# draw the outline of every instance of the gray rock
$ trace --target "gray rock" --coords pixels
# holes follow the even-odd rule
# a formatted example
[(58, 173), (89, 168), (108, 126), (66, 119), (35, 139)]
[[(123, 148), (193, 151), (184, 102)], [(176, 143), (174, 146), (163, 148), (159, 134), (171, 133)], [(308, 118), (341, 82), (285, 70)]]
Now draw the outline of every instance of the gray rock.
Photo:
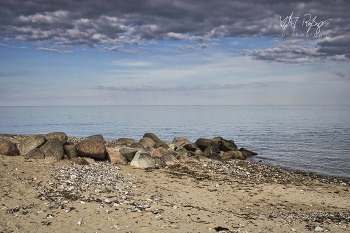
[(85, 139), (77, 144), (76, 147), (78, 151), (78, 156), (81, 157), (86, 157), (98, 160), (104, 160), (106, 156), (106, 147), (104, 143), (100, 141), (88, 139)]
[(48, 134), (47, 134), (45, 138), (46, 140), (50, 140), (51, 139), (56, 138), (60, 140), (63, 146), (68, 140), (68, 136), (63, 132), (53, 132)]
[(43, 152), (38, 148), (35, 148), (31, 150), (23, 157), (26, 159), (45, 159), (45, 156)]
[(197, 139), (195, 143), (197, 146), (199, 148), (204, 152), (206, 148), (212, 145), (212, 140), (204, 138), (201, 138)]
[(219, 147), (221, 150), (226, 152), (227, 151), (236, 151), (237, 149), (237, 147), (233, 140), (230, 140), (222, 139), (220, 144)]
[(31, 150), (39, 147), (45, 143), (45, 139), (43, 135), (32, 135), (21, 141), (18, 147), (19, 150), (21, 155), (25, 155)]
[(212, 145), (206, 148), (204, 152), (204, 156), (209, 157), (213, 154), (213, 153), (218, 154), (221, 152), (218, 146), (214, 144), (215, 145)]
[(130, 164), (132, 166), (139, 168), (147, 168), (154, 167), (156, 164), (154, 159), (152, 158), (151, 157), (149, 153), (145, 151), (138, 151), (135, 155), (133, 159)]
[(134, 143), (133, 143), (129, 146), (130, 148), (139, 149), (144, 149), (144, 146), (141, 144), (136, 142)]
[(58, 162), (58, 160), (62, 160), (64, 157), (64, 150), (61, 141), (57, 138), (52, 138), (54, 139), (49, 139), (45, 144), (40, 147), (40, 149), (43, 153), (45, 156), (45, 158), (52, 157), (54, 157)]
[(3, 139), (0, 138), (0, 155), (4, 155), (13, 156), (19, 155), (19, 151), (15, 145), (10, 141)]
[(70, 144), (66, 144), (65, 146), (64, 144), (64, 152), (68, 157), (69, 159), (73, 158), (78, 157), (78, 154), (76, 149), (74, 145)]
[(152, 139), (155, 143), (155, 147), (158, 148), (158, 147), (162, 147), (166, 149), (170, 147), (167, 145), (168, 144), (164, 142), (159, 139), (155, 134), (151, 133), (145, 133), (143, 137), (143, 138), (147, 137)]
[(133, 159), (135, 155), (138, 150), (139, 149), (129, 148), (128, 148), (124, 147), (126, 148), (122, 148), (118, 151), (127, 159), (127, 161), (131, 162)]
[(105, 144), (106, 142), (103, 136), (104, 135), (98, 134), (94, 135), (84, 138), (86, 139), (89, 140), (91, 140), (99, 141)]

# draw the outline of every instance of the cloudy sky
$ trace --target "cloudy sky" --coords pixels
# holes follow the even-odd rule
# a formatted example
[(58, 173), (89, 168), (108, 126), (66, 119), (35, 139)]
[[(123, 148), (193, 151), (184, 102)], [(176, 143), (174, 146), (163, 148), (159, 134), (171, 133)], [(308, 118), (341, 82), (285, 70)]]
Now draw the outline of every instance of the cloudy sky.
[(0, 106), (73, 105), (204, 104), (261, 105), (350, 105), (350, 0), (293, 1), (261, 0), (127, 0), (92, 0), (0, 0)]

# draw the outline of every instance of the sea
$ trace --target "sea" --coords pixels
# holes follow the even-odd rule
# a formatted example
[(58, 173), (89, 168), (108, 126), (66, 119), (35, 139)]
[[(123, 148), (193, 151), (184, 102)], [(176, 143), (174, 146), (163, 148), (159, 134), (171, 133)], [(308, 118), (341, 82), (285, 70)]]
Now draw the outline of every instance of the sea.
[(116, 139), (124, 137), (133, 138), (137, 140), (141, 139), (145, 133), (151, 132), (157, 135), (162, 140), (171, 142), (176, 137), (184, 137), (193, 142), (199, 138), (211, 138), (219, 136), (229, 140), (234, 140), (238, 147), (243, 147), (259, 154), (248, 159), (252, 161), (297, 170), (338, 177), (350, 178), (350, 106), (210, 106), (186, 106), (76, 106), (54, 107), (0, 107), (0, 133), (9, 134), (44, 134), (52, 132), (64, 132), (69, 136), (85, 137), (96, 134), (102, 134), (105, 139)]

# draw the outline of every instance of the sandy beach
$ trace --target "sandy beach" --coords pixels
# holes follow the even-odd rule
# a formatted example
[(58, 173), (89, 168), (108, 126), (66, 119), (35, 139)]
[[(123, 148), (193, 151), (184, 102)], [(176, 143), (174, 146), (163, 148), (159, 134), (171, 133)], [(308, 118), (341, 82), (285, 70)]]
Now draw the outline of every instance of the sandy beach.
[[(189, 163), (168, 167), (158, 167), (150, 169), (139, 169), (121, 165), (111, 165), (106, 162), (101, 162), (85, 166), (75, 165), (67, 160), (55, 162), (48, 160), (25, 160), (20, 156), (1, 156), (0, 168), (1, 186), (1, 203), (0, 220), (1, 232), (205, 232), (307, 232), (311, 231), (328, 232), (349, 232), (350, 212), (349, 181), (289, 171), (273, 167), (235, 160), (227, 162)], [(105, 177), (104, 181), (93, 181), (104, 186), (103, 182), (116, 182), (118, 187), (109, 189), (104, 192), (94, 192), (88, 188), (80, 193), (72, 189), (72, 193), (59, 191), (63, 174), (67, 180), (82, 170), (86, 172), (98, 173), (102, 171)], [(80, 181), (84, 184), (91, 181)]]

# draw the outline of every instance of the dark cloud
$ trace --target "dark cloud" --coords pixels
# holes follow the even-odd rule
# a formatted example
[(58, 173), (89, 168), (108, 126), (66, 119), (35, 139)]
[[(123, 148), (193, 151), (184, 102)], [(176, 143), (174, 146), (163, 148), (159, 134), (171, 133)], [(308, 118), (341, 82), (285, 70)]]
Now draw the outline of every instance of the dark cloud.
[(41, 47), (36, 50), (38, 50), (47, 52), (60, 53), (71, 53), (74, 51), (68, 50), (60, 50), (52, 48), (47, 48)]
[[(294, 31), (315, 33), (317, 28), (313, 23), (309, 30), (305, 23), (308, 19), (308, 14), (315, 18), (315, 22), (319, 23), (331, 19), (322, 25), (319, 24), (319, 29), (326, 35), (321, 38), (308, 38), (308, 40), (315, 40), (317, 44), (316, 53), (311, 57), (350, 57), (349, 41), (350, 37), (350, 1), (344, 0), (330, 1), (326, 0), (314, 1), (309, 0), (299, 1), (255, 0), (251, 1), (243, 0), (236, 1), (228, 0), (218, 0), (214, 1), (204, 0), (147, 0), (111, 1), (103, 0), (97, 1), (83, 0), (79, 1), (67, 0), (29, 0), (25, 1), (17, 0), (0, 0), (0, 38), (20, 41), (61, 45), (82, 45), (92, 47), (103, 44), (111, 47), (128, 44), (138, 45), (148, 40), (183, 40), (198, 41), (204, 45), (213, 38), (254, 37), (262, 36), (281, 37), (282, 33), (292, 33), (291, 24), (283, 30), (279, 23), (293, 12), (293, 17), (298, 17)], [(310, 55), (310, 51), (303, 51)], [(259, 56), (263, 59), (267, 56)]]

